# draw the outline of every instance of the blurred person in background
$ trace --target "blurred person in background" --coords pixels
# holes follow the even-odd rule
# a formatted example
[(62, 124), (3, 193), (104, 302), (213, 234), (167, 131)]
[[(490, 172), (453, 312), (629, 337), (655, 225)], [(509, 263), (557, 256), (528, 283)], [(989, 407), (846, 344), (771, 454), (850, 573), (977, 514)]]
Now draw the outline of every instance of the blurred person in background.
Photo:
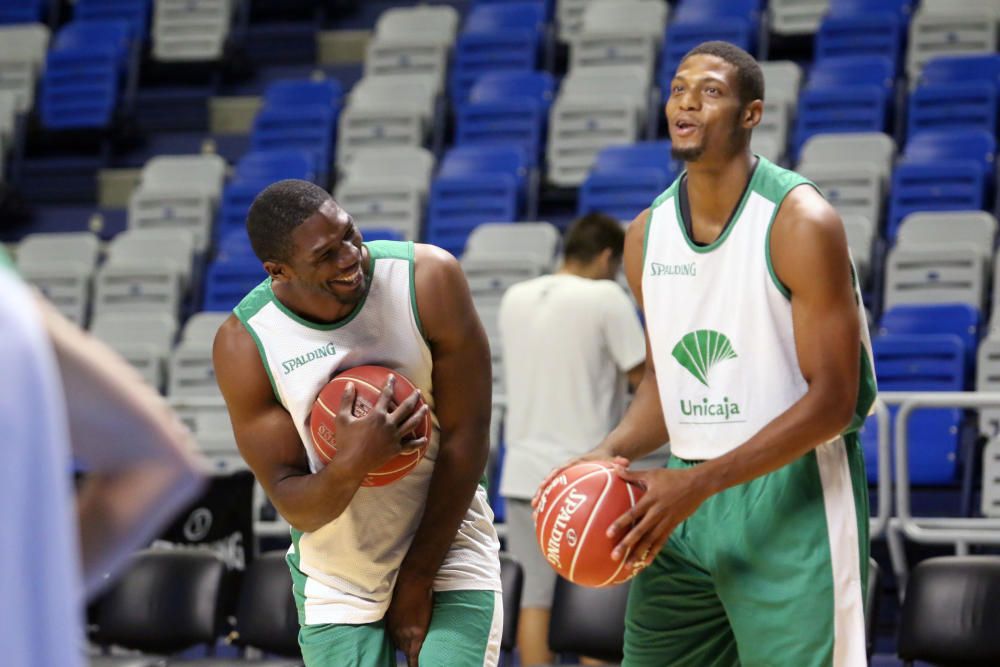
[(522, 665), (549, 664), (552, 660), (547, 638), (556, 573), (547, 564), (537, 544), (530, 501), (543, 478), (557, 465), (593, 449), (612, 429), (623, 416), (629, 384), (636, 386), (644, 371), (646, 351), (643, 332), (634, 303), (615, 280), (622, 262), (625, 232), (616, 218), (593, 212), (574, 222), (565, 234), (563, 264), (557, 272), (513, 285), (504, 295), (499, 312), (507, 401), (505, 424), (506, 457), (499, 491), (506, 501), (508, 547), (524, 567), (525, 581), (518, 635)]
[[(4, 508), (5, 526), (0, 543), (0, 643), (4, 652), (3, 664), (15, 667), (75, 667), (85, 664), (84, 606), (126, 562), (130, 553), (148, 543), (201, 488), (203, 467), (194, 450), (191, 436), (162, 399), (124, 360), (66, 319), (21, 281), (0, 249), (0, 327), (5, 345), (0, 346), (0, 368), (7, 385), (0, 393), (0, 421), (4, 428), (6, 464), (0, 467), (0, 503)], [(75, 459), (86, 471), (74, 497), (72, 474)]]

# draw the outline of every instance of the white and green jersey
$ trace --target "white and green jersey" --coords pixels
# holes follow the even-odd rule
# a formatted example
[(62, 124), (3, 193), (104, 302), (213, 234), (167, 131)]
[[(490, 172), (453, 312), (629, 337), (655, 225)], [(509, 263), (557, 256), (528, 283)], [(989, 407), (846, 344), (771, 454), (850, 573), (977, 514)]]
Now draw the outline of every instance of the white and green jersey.
[[(779, 281), (771, 265), (769, 244), (772, 225), (784, 197), (794, 188), (810, 181), (761, 157), (733, 217), (716, 242), (701, 247), (690, 239), (681, 210), (680, 186), (683, 174), (653, 203), (647, 226), (643, 261), (642, 292), (659, 393), (673, 454), (688, 461), (716, 458), (741, 445), (806, 394), (807, 386), (797, 360), (789, 291)], [(859, 428), (875, 399), (875, 382), (865, 315), (855, 280), (860, 323), (861, 383), (852, 430)]]
[[(371, 259), (369, 292), (348, 317), (333, 324), (314, 323), (297, 316), (274, 296), (269, 278), (247, 295), (233, 311), (255, 340), (276, 397), (292, 417), (314, 472), (322, 467), (311, 438), (308, 420), (318, 392), (340, 371), (362, 365), (379, 365), (395, 369), (419, 388), (432, 411), (433, 433), (424, 458), (407, 476), (385, 487), (360, 487), (342, 515), (316, 531), (304, 533), (293, 529), (289, 560), (296, 592), (305, 603), (300, 608), (301, 621), (309, 625), (331, 623), (364, 624), (381, 619), (390, 601), (398, 567), (409, 548), (422, 515), (439, 445), (439, 426), (433, 412), (432, 355), (423, 335), (413, 285), (413, 243), (385, 242), (367, 243)], [(434, 583), (434, 591), (469, 590), (500, 590), (498, 553), (499, 545), (484, 487), (479, 487)]]

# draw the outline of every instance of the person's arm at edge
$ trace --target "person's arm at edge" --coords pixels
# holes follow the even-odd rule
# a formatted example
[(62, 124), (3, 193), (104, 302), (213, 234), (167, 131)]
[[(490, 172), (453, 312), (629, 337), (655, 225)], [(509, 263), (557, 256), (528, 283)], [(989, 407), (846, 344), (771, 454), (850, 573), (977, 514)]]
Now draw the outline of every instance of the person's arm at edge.
[[(664, 495), (647, 493), (633, 511), (639, 523), (619, 542), (619, 554), (634, 544), (631, 561), (641, 558), (647, 548), (655, 554), (675, 527), (711, 495), (779, 469), (843, 432), (851, 421), (857, 399), (859, 379), (859, 321), (843, 224), (834, 209), (811, 187), (797, 187), (785, 198), (772, 229), (771, 244), (772, 263), (779, 280), (790, 290), (797, 359), (808, 388), (805, 395), (746, 442), (725, 455), (682, 471), (620, 472), (625, 479), (649, 485), (655, 474), (670, 473), (672, 488)], [(624, 515), (611, 527), (619, 536), (626, 530), (633, 517)]]
[(202, 488), (208, 467), (197, 453), (192, 436), (160, 396), (123, 358), (61, 316), (43, 297), (36, 298), (45, 327), (54, 349), (64, 391), (72, 453), (88, 468), (77, 494), (77, 511), (83, 580), (87, 597), (93, 597), (135, 549), (147, 544)]
[(484, 471), (489, 449), (488, 434), (491, 415), (492, 378), (489, 342), (474, 306), (465, 277), (457, 260), (440, 248), (417, 244), (415, 248), (415, 284), (418, 312), (433, 354), (433, 382), (436, 411), (440, 427), (440, 443), (423, 515), (410, 548), (401, 565), (391, 605), (386, 618), (393, 639), (406, 656), (410, 665), (415, 665), (430, 619), (430, 598), (433, 581), (466, 513)]

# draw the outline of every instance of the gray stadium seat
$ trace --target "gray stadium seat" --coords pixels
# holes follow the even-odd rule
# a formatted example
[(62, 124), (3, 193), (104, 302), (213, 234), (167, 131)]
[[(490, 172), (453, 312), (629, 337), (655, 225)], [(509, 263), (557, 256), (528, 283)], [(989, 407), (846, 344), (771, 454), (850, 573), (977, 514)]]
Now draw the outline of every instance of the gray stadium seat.
[(206, 248), (211, 237), (211, 228), (215, 209), (220, 198), (226, 173), (225, 159), (213, 154), (160, 156), (150, 159), (143, 168), (140, 184), (131, 196), (129, 204), (128, 225), (130, 229), (187, 229), (193, 233), (196, 249), (200, 252)]
[[(0, 90), (0, 141), (4, 147), (9, 147), (12, 143), (13, 135), (18, 112), (17, 101), (17, 93), (11, 90)], [(0, 149), (0, 166), (2, 166), (4, 151)]]
[(367, 147), (380, 146), (419, 146), (423, 144), (430, 128), (435, 106), (436, 84), (432, 75), (383, 75), (372, 77), (367, 76), (357, 83), (350, 93), (346, 106), (340, 117), (337, 147), (337, 166), (343, 168), (348, 164), (357, 150)]
[(222, 58), (226, 41), (230, 31), (235, 3), (231, 0), (156, 0), (151, 35), (153, 59), (162, 62), (214, 61)]
[(430, 75), (433, 79), (435, 93), (442, 92), (450, 49), (455, 40), (458, 23), (458, 14), (454, 8), (447, 6), (418, 6), (392, 9), (384, 12), (376, 24), (374, 37), (368, 46), (365, 58), (364, 70), (366, 78), (387, 75)]
[(646, 74), (646, 81), (652, 80), (667, 20), (668, 5), (662, 2), (647, 0), (593, 0), (584, 10), (581, 30), (571, 39), (570, 70), (577, 70), (581, 67), (640, 66)]
[(780, 99), (766, 99), (764, 103), (764, 109), (761, 121), (753, 131), (751, 137), (751, 149), (774, 163), (783, 164), (785, 161), (791, 115), (790, 106), (786, 100)]
[(860, 215), (874, 222), (882, 219), (884, 183), (878, 168), (871, 164), (861, 164), (854, 166), (847, 164), (830, 164), (810, 163), (799, 166), (798, 171), (816, 184), (830, 202), (841, 215)]
[(557, 5), (556, 14), (558, 29), (558, 36), (561, 41), (568, 42), (581, 30), (583, 23), (583, 16), (587, 6), (595, 0), (556, 0)]
[[(991, 439), (984, 456), (983, 483), (983, 513), (988, 516), (1000, 516), (1000, 469), (995, 468), (1000, 465), (1000, 439), (1000, 407), (979, 408), (979, 428), (981, 435)], [(992, 335), (980, 342), (976, 370), (976, 391), (1000, 392), (1000, 338)], [(986, 499), (988, 487), (990, 491), (990, 500)], [(988, 469), (994, 472), (988, 480)], [(987, 507), (991, 508), (990, 512), (985, 511)]]
[(129, 310), (162, 311), (177, 315), (180, 303), (189, 283), (194, 252), (193, 238), (189, 230), (147, 229), (143, 230), (128, 230), (117, 235), (108, 246), (108, 259), (98, 271), (95, 283), (94, 313)]
[[(1000, 429), (1000, 410), (988, 411), (984, 409), (980, 411), (980, 432), (990, 438), (983, 451), (982, 495), (981, 509), (983, 516), (991, 518), (1000, 518), (1000, 438), (996, 437)], [(983, 431), (983, 421), (987, 421), (990, 431)], [(994, 392), (1000, 386), (1000, 382), (993, 388)], [(1000, 357), (1000, 350), (995, 353)]]
[(91, 329), (91, 333), (114, 349), (139, 371), (145, 380), (158, 389), (163, 385), (165, 363), (170, 351), (177, 329), (176, 318), (165, 312), (119, 312), (96, 314)]
[(49, 28), (41, 24), (22, 24), (19, 25), (0, 26), (0, 90), (14, 91), (17, 98), (17, 107), (20, 112), (27, 112), (34, 107), (35, 85), (44, 67), (50, 36)]
[(801, 67), (792, 61), (776, 61), (762, 61), (760, 65), (765, 83), (765, 99), (780, 99), (788, 101), (792, 106), (797, 104), (802, 77)]
[(85, 324), (90, 302), (92, 283), (100, 249), (99, 239), (89, 232), (33, 234), (26, 236), (19, 245), (17, 255), (18, 270), (26, 280), (37, 287), (55, 306), (64, 316), (81, 326)]
[(351, 214), (362, 230), (366, 228), (390, 228), (400, 231), (409, 241), (419, 238), (421, 221), (434, 167), (434, 158), (432, 152), (418, 146), (361, 147), (343, 168), (343, 175), (336, 188), (335, 197), (340, 205)]
[(804, 35), (816, 32), (823, 17), (829, 9), (832, 0), (771, 0), (769, 9), (772, 32), (782, 35)]
[(934, 58), (942, 56), (968, 54), (988, 54), (996, 52), (1000, 38), (1000, 4), (993, 0), (964, 0), (960, 2), (932, 0), (922, 4), (911, 21), (907, 54), (907, 72), (911, 82), (916, 82), (925, 63)]
[(903, 219), (899, 229), (897, 243), (905, 246), (924, 245), (940, 247), (953, 243), (970, 243), (980, 250), (987, 262), (992, 261), (992, 251), (997, 232), (997, 220), (990, 214), (984, 211), (955, 211), (953, 212), (922, 212), (910, 214)]
[(520, 222), (518, 223), (488, 223), (480, 225), (470, 234), (462, 261), (473, 258), (486, 258), (494, 256), (505, 257), (516, 254), (534, 263), (547, 267), (551, 267), (560, 243), (560, 233), (554, 225), (544, 222)]
[(207, 345), (211, 346), (218, 329), (230, 316), (229, 312), (204, 311), (192, 315), (185, 323), (181, 333), (181, 341), (205, 341)]
[(895, 141), (885, 133), (843, 133), (815, 135), (806, 141), (803, 146), (799, 162), (799, 168), (806, 168), (816, 165), (849, 165), (854, 166), (860, 164), (872, 165), (876, 167), (883, 183), (887, 185), (890, 179), (896, 155)]
[(980, 248), (970, 243), (953, 243), (942, 247), (919, 245), (912, 247), (899, 244), (891, 250), (887, 258), (885, 286), (885, 308), (903, 304), (962, 303), (982, 309), (984, 304), (987, 265)]
[(870, 273), (870, 261), (875, 230), (873, 223), (863, 216), (855, 214), (851, 214), (842, 216), (850, 252), (858, 274), (858, 279), (861, 285), (866, 285)]
[(587, 67), (570, 72), (564, 80), (558, 97), (551, 110), (548, 143), (548, 180), (559, 187), (577, 187), (584, 181), (598, 153), (607, 146), (619, 144), (631, 144), (638, 140), (641, 129), (645, 124), (648, 99), (648, 83), (645, 78), (645, 73), (640, 66), (617, 66), (613, 67)]

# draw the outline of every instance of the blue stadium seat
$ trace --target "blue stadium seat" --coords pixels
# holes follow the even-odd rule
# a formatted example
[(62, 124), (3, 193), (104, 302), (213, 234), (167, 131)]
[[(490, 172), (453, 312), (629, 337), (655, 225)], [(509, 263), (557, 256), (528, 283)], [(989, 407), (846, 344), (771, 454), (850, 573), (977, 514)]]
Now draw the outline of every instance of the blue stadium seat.
[(223, 192), (220, 209), (219, 222), (216, 228), (217, 234), (224, 236), (231, 230), (242, 230), (245, 223), (247, 212), (257, 194), (269, 185), (280, 180), (292, 178), (315, 181), (316, 175), (315, 157), (310, 152), (299, 149), (274, 149), (249, 152), (237, 163), (234, 176)]
[(744, 49), (752, 54), (756, 53), (761, 9), (761, 0), (682, 0), (677, 6), (667, 27), (658, 79), (662, 98), (667, 99), (670, 89), (670, 83), (683, 56), (692, 48), (705, 41), (714, 40), (727, 41)]
[(217, 253), (214, 261), (225, 262), (244, 262), (256, 258), (245, 228), (228, 231), (221, 239), (217, 246)]
[(636, 144), (629, 146), (612, 146), (601, 151), (580, 190), (578, 202), (578, 215), (594, 211), (604, 212), (627, 223), (650, 204), (676, 177), (678, 166), (670, 158), (670, 141), (656, 141)]
[(46, 8), (50, 3), (46, 0), (0, 0), (0, 24), (8, 24), (42, 22), (44, 21)]
[(554, 96), (555, 82), (550, 74), (542, 72), (493, 72), (481, 76), (473, 87), (468, 101), (459, 105), (457, 112), (456, 145), (489, 144), (516, 145), (523, 147), (530, 164), (537, 163), (545, 142), (545, 134), (550, 105)]
[(922, 335), (931, 334), (951, 334), (961, 338), (967, 352), (966, 363), (966, 377), (973, 378), (982, 322), (980, 310), (968, 304), (923, 304), (921, 305), (897, 305), (883, 313), (879, 328), (880, 335), (891, 334), (895, 335), (910, 334)]
[(152, 4), (151, 0), (77, 0), (73, 12), (74, 21), (126, 21), (129, 25), (130, 35), (144, 42), (148, 34)]
[[(965, 345), (960, 337), (949, 334), (899, 335), (877, 336), (873, 341), (874, 361), (880, 389), (884, 391), (961, 391), (967, 384)], [(910, 475), (912, 483), (916, 485), (950, 484), (956, 481), (957, 466), (962, 418), (962, 411), (957, 409), (927, 409), (915, 411), (910, 421), (909, 440)], [(861, 434), (869, 480), (873, 482), (877, 481), (877, 433), (873, 418), (869, 418)], [(893, 407), (890, 412), (894, 418), (896, 411)]]
[(254, 181), (263, 181), (268, 184), (284, 179), (292, 178), (315, 181), (315, 174), (312, 156), (306, 151), (294, 149), (277, 149), (275, 150), (252, 151), (245, 154), (235, 166), (233, 180)]
[(908, 117), (908, 139), (923, 131), (939, 131), (957, 127), (965, 129), (981, 129), (994, 134), (997, 130), (1000, 117), (1000, 86), (987, 86), (978, 81), (922, 85), (910, 95)]
[(68, 23), (59, 32), (48, 54), (45, 72), (43, 76), (40, 114), (43, 127), (54, 130), (107, 128), (111, 126), (129, 57), (130, 29), (125, 21), (89, 21)]
[(209, 311), (228, 311), (237, 305), (242, 298), (266, 277), (259, 260), (255, 257), (239, 257), (226, 261), (214, 261), (209, 264), (206, 274), (204, 295), (202, 310)]
[(264, 106), (279, 106), (312, 105), (329, 106), (337, 110), (342, 105), (344, 92), (341, 84), (337, 79), (327, 78), (320, 80), (282, 80), (276, 81), (268, 86), (264, 93), (263, 102)]
[(934, 58), (924, 65), (920, 75), (920, 85), (941, 84), (976, 81), (988, 82), (995, 86), (1000, 87), (1000, 54), (982, 54), (978, 55), (953, 56)]
[(392, 241), (404, 241), (405, 237), (400, 230), (387, 228), (366, 228), (361, 231), (364, 242), (379, 241), (383, 240)]
[(271, 84), (265, 92), (264, 105), (255, 118), (251, 135), (251, 150), (297, 149), (310, 152), (314, 157), (314, 171), (320, 184), (327, 184), (335, 146), (337, 122), (342, 104), (343, 91), (339, 82), (331, 78), (318, 81), (279, 81)]
[(795, 152), (797, 156), (806, 140), (816, 134), (854, 132), (883, 132), (887, 130), (894, 85), (894, 71), (892, 62), (888, 58), (877, 56), (845, 56), (822, 60), (815, 64), (807, 85), (800, 96), (795, 135)]
[(490, 146), (458, 146), (449, 151), (442, 160), (440, 171), (432, 184), (428, 208), (426, 242), (443, 247), (457, 256), (462, 253), (469, 235), (474, 228), (483, 222), (513, 222), (519, 217), (525, 196), (529, 164), (522, 150), (516, 147)]
[(469, 92), (479, 77), (486, 72), (501, 70), (533, 71), (539, 61), (545, 33), (544, 7), (537, 3), (529, 2), (506, 2), (473, 7), (457, 40), (450, 80), (450, 97), (456, 105), (467, 99)]
[(901, 161), (894, 171), (890, 196), (887, 235), (890, 241), (895, 240), (899, 225), (906, 215), (919, 211), (964, 210), (979, 210), (985, 208), (994, 173), (994, 161), (996, 153), (996, 138), (984, 130), (956, 130), (947, 132), (922, 132), (913, 137), (907, 145)]
[(859, 2), (835, 3), (831, 6), (831, 13), (826, 16), (820, 25), (815, 41), (815, 61), (847, 56), (879, 56), (887, 58), (892, 64), (894, 73), (899, 73), (903, 58), (908, 22), (897, 8), (882, 8), (864, 7)]
[(553, 20), (556, 0), (472, 0), (471, 7), (474, 8), (482, 6), (499, 5), (528, 2), (542, 7), (542, 13), (545, 21), (550, 22)]

